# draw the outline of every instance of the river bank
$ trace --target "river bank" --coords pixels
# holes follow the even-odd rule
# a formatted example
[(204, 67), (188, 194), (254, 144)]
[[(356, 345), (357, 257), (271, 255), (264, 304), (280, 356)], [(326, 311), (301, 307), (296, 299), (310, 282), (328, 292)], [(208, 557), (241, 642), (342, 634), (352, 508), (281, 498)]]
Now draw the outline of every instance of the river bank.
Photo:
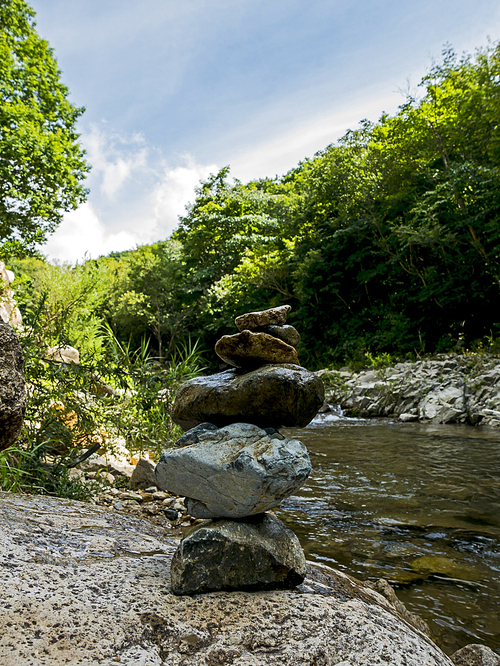
[(345, 368), (338, 370), (321, 370), (316, 373), (324, 381), (326, 392), (325, 411), (339, 406), (347, 415), (365, 418), (380, 417), (395, 417), (404, 422), (462, 423), (500, 427), (500, 357), (487, 354), (465, 354), (461, 355), (441, 355), (431, 360), (400, 362), (390, 367), (375, 367), (356, 371)]

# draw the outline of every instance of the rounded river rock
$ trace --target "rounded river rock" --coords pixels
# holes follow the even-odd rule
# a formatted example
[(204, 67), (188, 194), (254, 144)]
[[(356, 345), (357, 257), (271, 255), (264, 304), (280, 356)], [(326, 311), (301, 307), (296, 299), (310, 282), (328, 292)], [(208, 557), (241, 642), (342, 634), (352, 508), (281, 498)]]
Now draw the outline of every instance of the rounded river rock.
[(280, 325), (285, 324), (288, 314), (291, 310), (291, 305), (285, 305), (261, 311), (246, 313), (235, 318), (235, 324), (239, 331), (248, 330), (253, 330), (260, 327), (270, 325)]
[(305, 427), (317, 413), (324, 401), (324, 388), (320, 378), (304, 368), (293, 364), (268, 364), (246, 373), (238, 369), (232, 369), (206, 377), (197, 377), (183, 384), (177, 393), (172, 412), (173, 421), (186, 430), (204, 422), (208, 422), (221, 426), (239, 422), (252, 423), (260, 427)]

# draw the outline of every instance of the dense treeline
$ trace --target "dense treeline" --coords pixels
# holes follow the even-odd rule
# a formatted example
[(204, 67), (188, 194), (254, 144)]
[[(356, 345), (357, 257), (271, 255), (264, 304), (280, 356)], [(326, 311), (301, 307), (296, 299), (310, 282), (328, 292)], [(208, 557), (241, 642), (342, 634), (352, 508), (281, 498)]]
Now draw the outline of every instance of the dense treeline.
[[(500, 324), (500, 45), (493, 44), (471, 56), (459, 58), (448, 49), (441, 64), (434, 66), (419, 86), (419, 96), (409, 96), (395, 116), (383, 115), (377, 123), (363, 121), (359, 127), (280, 178), (258, 180), (243, 184), (230, 178), (229, 167), (200, 184), (197, 194), (171, 239), (86, 263), (75, 268), (51, 267), (36, 259), (19, 261), (11, 268), (28, 276), (23, 300), (26, 311), (33, 294), (44, 294), (45, 312), (66, 312), (70, 341), (92, 354), (100, 354), (101, 321), (108, 321), (118, 338), (138, 345), (142, 336), (148, 336), (158, 355), (167, 359), (187, 337), (200, 338), (208, 351), (221, 333), (234, 332), (234, 315), (287, 302), (294, 307), (289, 319), (303, 334), (300, 358), (312, 368), (345, 362), (367, 352), (403, 355), (445, 351), (497, 335)], [(46, 321), (61, 321), (48, 313)]]

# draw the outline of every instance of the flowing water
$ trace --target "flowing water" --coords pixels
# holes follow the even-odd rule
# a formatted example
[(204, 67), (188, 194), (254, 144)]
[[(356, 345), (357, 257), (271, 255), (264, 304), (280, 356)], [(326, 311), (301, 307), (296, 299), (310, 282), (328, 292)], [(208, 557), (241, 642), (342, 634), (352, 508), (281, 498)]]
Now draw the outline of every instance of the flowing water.
[(449, 654), (468, 643), (483, 643), (500, 653), (500, 432), (457, 425), (407, 424), (382, 420), (347, 419), (329, 414), (316, 418), (306, 429), (286, 431), (285, 435), (297, 437), (308, 447), (314, 471), (298, 495), (291, 497), (280, 506), (279, 516), (298, 536), (308, 559), (325, 563), (363, 580), (385, 578), (395, 587), (399, 598), (413, 611), (426, 619), (443, 650)]

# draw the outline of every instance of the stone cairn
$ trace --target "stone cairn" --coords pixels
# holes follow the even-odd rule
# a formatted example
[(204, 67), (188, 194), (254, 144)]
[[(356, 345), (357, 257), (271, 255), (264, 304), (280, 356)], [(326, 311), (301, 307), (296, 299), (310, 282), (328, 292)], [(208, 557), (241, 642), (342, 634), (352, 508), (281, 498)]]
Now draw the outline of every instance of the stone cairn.
[(192, 594), (217, 590), (290, 588), (302, 582), (306, 573), (305, 556), (297, 538), (270, 510), (302, 487), (312, 470), (306, 447), (296, 439), (284, 437), (279, 431), (279, 427), (303, 427), (311, 421), (324, 401), (324, 390), (321, 380), (300, 365), (296, 349), (301, 337), (294, 327), (285, 324), (290, 307), (286, 305), (258, 312), (248, 313), (235, 318), (239, 333), (221, 338), (214, 347), (221, 360), (234, 367), (211, 376), (194, 378), (181, 386), (173, 406), (172, 419), (186, 431), (173, 448), (163, 452), (155, 470), (158, 488), (184, 496), (188, 514), (202, 520), (185, 535), (173, 557), (171, 569), (172, 591), (177, 594)]

